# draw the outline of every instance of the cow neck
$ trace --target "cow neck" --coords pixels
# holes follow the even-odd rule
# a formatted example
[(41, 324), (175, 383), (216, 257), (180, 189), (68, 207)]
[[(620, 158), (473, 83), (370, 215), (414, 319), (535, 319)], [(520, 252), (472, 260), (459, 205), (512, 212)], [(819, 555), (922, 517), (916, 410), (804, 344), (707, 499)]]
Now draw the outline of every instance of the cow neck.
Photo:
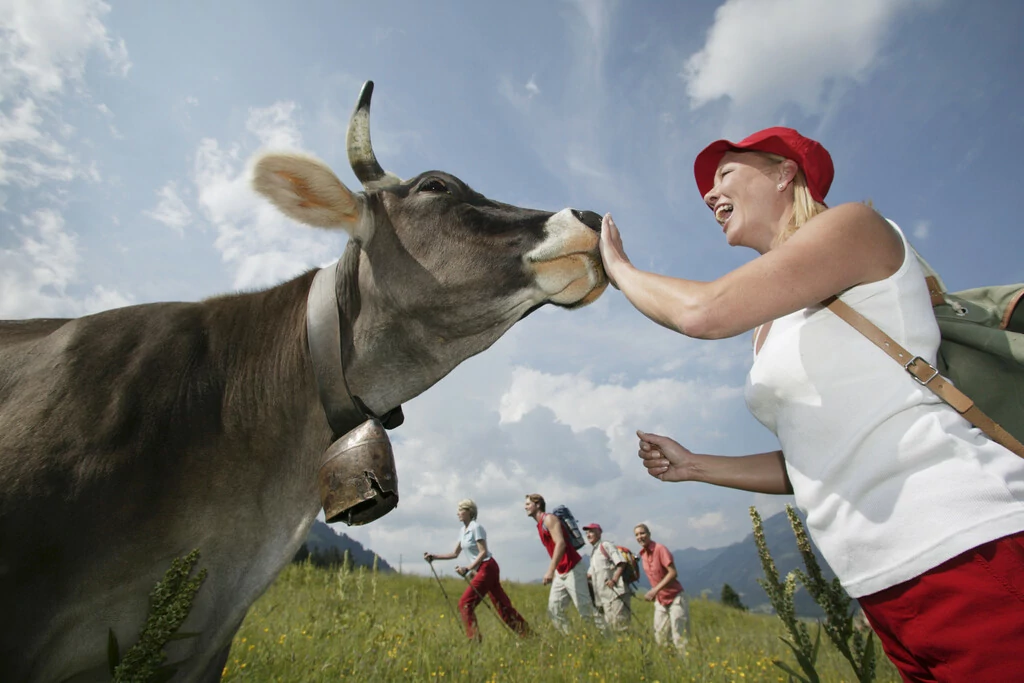
[(321, 269), (316, 273), (308, 295), (306, 321), (308, 345), (320, 399), (330, 426), (336, 439), (360, 424), (372, 418), (381, 422), (386, 429), (393, 429), (403, 422), (403, 414), (400, 405), (379, 416), (373, 413), (358, 397), (352, 394), (345, 377), (341, 303), (338, 293), (338, 271), (342, 266), (343, 258), (333, 264)]

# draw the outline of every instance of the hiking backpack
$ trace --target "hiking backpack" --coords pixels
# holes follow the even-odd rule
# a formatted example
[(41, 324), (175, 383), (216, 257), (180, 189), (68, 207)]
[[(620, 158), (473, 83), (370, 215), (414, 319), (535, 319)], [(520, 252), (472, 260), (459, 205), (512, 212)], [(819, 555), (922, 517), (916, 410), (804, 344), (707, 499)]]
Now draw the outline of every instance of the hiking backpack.
[(1024, 459), (1024, 316), (1024, 284), (986, 286), (953, 293), (947, 292), (939, 276), (915, 251), (924, 273), (940, 335), (935, 367), (910, 353), (863, 316), (834, 296), (823, 303), (897, 362), (921, 384), (927, 387), (990, 438)]
[(559, 518), (568, 532), (567, 539), (574, 549), (578, 550), (585, 545), (585, 540), (579, 528), (577, 521), (567, 507), (563, 505), (559, 505), (552, 510), (552, 514)]
[[(627, 587), (630, 587), (639, 582), (640, 577), (638, 560), (633, 552), (626, 547), (613, 544), (615, 548), (619, 551), (625, 561), (626, 566), (621, 577)], [(602, 543), (599, 546), (606, 558), (610, 561), (610, 558)]]
[(936, 368), (976, 403), (979, 408), (1019, 441), (1024, 441), (1024, 304), (1024, 284), (995, 285), (948, 293), (936, 272), (918, 255), (926, 275), (941, 336)]
[(626, 569), (623, 573), (622, 578), (627, 586), (638, 583), (640, 579), (640, 573), (638, 559), (630, 549), (622, 546), (615, 546), (622, 555), (626, 562)]

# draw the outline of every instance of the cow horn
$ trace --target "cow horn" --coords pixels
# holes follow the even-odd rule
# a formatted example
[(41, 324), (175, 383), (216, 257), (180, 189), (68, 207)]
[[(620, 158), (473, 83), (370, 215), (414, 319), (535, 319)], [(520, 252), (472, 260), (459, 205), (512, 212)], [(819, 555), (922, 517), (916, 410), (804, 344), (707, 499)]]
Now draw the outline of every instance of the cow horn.
[(370, 103), (374, 86), (373, 81), (366, 81), (361, 91), (359, 99), (350, 119), (347, 135), (347, 149), (350, 165), (356, 177), (366, 189), (374, 189), (381, 186), (400, 183), (400, 179), (382, 168), (376, 158), (372, 148), (369, 125)]

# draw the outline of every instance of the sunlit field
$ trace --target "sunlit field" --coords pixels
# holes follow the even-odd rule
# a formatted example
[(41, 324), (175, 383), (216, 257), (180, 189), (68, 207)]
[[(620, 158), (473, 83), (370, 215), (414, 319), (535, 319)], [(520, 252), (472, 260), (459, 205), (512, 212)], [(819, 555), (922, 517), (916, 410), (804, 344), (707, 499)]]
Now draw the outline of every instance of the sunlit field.
[[(652, 605), (634, 599), (634, 625), (624, 634), (605, 638), (583, 624), (570, 607), (576, 629), (571, 637), (555, 632), (546, 614), (547, 587), (535, 584), (503, 583), (513, 603), (534, 628), (534, 636), (525, 640), (511, 634), (488, 604), (477, 607), (483, 643), (470, 643), (434, 577), (374, 573), (366, 569), (347, 571), (304, 565), (290, 565), (251, 609), (236, 637), (222, 678), (226, 681), (432, 681), (662, 681), (787, 681), (786, 675), (771, 663), (776, 656), (796, 667), (788, 648), (777, 638), (784, 633), (776, 617), (744, 613), (709, 600), (691, 599), (691, 641), (685, 658), (655, 644), (651, 635)], [(853, 681), (852, 670), (823, 635), (817, 666), (822, 682)], [(441, 579), (453, 606), (466, 584), (457, 578)], [(878, 668), (877, 681), (898, 682), (897, 672), (883, 656)]]

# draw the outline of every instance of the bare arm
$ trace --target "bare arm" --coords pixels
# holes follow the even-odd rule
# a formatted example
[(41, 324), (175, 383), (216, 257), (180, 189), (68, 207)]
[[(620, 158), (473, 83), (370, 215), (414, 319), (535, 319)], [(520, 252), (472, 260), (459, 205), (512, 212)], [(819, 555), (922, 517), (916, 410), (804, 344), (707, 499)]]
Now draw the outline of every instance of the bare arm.
[(714, 281), (702, 282), (666, 276), (636, 269), (625, 255), (618, 230), (610, 216), (605, 216), (600, 245), (606, 271), (611, 279), (635, 307), (654, 322), (691, 337), (710, 339), (730, 337), (752, 329), (758, 325), (812, 305), (856, 285), (881, 280), (896, 272), (902, 263), (904, 254), (901, 239), (882, 217), (867, 205), (852, 203), (832, 208), (812, 218), (784, 243)]
[(657, 594), (676, 578), (678, 574), (673, 561), (668, 564), (666, 568), (666, 574), (658, 584), (652, 587), (645, 596), (646, 599), (650, 601), (654, 599)]
[(438, 554), (424, 553), (424, 559), (429, 562), (436, 560), (451, 560), (457, 558), (461, 551), (461, 543), (458, 542), (453, 552), (449, 554)]
[(637, 431), (640, 442), (638, 454), (649, 474), (663, 481), (698, 481), (715, 485), (760, 493), (777, 494), (789, 494), (793, 493), (786, 469), (782, 450), (737, 457), (695, 454), (668, 437)]
[[(613, 588), (621, 578), (626, 569), (626, 563), (624, 559), (623, 560), (615, 564), (615, 568), (611, 577), (606, 584), (609, 588)], [(609, 560), (611, 557), (609, 554)], [(618, 553), (617, 549), (615, 552)]]

